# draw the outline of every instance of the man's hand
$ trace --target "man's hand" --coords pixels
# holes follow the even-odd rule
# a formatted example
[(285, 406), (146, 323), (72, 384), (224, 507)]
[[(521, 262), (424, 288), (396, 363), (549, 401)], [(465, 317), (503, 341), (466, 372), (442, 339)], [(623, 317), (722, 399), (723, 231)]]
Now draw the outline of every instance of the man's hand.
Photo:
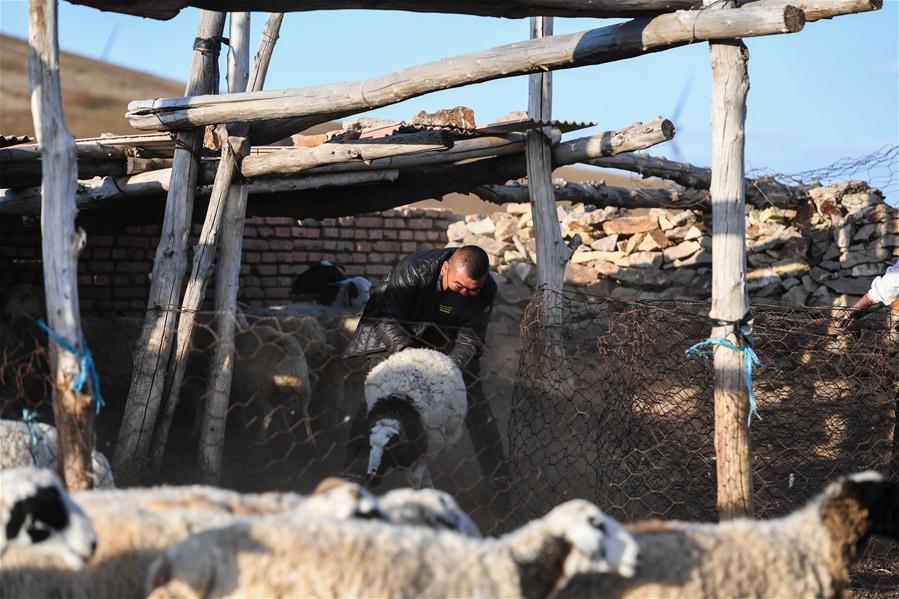
[(856, 319), (862, 315), (872, 306), (876, 303), (867, 293), (854, 304), (847, 308), (843, 308), (840, 312), (837, 318), (838, 324), (843, 328), (848, 328)]

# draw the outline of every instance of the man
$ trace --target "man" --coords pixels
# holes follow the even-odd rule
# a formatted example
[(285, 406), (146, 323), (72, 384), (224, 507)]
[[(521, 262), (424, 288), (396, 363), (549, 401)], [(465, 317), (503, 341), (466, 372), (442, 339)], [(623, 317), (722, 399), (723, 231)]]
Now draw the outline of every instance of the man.
[(899, 260), (892, 266), (887, 268), (884, 274), (874, 279), (868, 292), (854, 304), (840, 314), (839, 318), (842, 325), (847, 326), (873, 306), (879, 303), (889, 305), (899, 298)]
[[(374, 290), (366, 306), (346, 356), (366, 356), (379, 361), (391, 354), (409, 347), (428, 347), (446, 353), (462, 371), (468, 394), (468, 411), (465, 422), (474, 447), (482, 474), (498, 485), (504, 485), (507, 478), (505, 460), (498, 427), (480, 382), (480, 358), (485, 344), (486, 332), (497, 289), (496, 283), (488, 272), (489, 262), (485, 251), (476, 245), (415, 252), (399, 262), (379, 289)], [(351, 427), (350, 439), (364, 435), (365, 406), (364, 399)]]

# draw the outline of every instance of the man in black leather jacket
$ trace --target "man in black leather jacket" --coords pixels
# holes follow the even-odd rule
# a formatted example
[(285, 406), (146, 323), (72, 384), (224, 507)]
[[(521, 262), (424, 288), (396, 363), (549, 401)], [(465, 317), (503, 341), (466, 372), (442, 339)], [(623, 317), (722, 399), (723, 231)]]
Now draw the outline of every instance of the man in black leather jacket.
[[(489, 264), (485, 251), (476, 245), (415, 252), (400, 261), (380, 287), (373, 291), (345, 356), (365, 356), (378, 360), (408, 347), (429, 347), (447, 354), (462, 371), (468, 393), (468, 411), (465, 422), (474, 447), (482, 474), (499, 484), (505, 484), (507, 466), (498, 427), (480, 382), (480, 358), (485, 342), (487, 328), (498, 286), (488, 272)], [(364, 400), (351, 426), (350, 439), (364, 435), (365, 411)]]

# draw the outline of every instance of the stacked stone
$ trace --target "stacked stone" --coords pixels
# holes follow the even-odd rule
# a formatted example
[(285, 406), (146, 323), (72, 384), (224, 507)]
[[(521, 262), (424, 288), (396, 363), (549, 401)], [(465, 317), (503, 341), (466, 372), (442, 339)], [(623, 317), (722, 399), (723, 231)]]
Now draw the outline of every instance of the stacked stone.
[[(899, 257), (899, 211), (885, 203), (881, 192), (863, 182), (851, 181), (807, 189), (808, 203), (796, 209), (747, 207), (746, 226), (748, 271), (747, 284), (751, 296), (810, 306), (849, 305), (869, 288), (871, 281)], [(579, 234), (583, 242), (573, 254), (565, 274), (566, 283), (583, 288), (587, 293), (621, 299), (709, 298), (711, 287), (711, 215), (699, 210), (601, 208), (580, 204), (557, 207), (563, 237), (568, 241)], [(484, 247), (499, 278), (501, 294), (508, 301), (519, 302), (530, 296), (536, 283), (536, 243), (529, 204), (507, 204), (505, 210), (486, 215), (471, 215), (447, 228), (449, 245), (474, 244)]]

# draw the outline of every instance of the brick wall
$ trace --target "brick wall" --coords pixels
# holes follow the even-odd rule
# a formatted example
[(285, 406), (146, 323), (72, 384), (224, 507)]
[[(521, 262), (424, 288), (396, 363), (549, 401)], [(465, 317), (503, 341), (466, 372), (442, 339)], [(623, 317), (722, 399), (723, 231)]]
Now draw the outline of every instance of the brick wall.
[[(461, 218), (444, 209), (399, 208), (379, 213), (319, 220), (282, 217), (260, 217), (247, 219), (238, 299), (251, 305), (266, 305), (285, 302), (294, 277), (312, 263), (325, 259), (344, 265), (350, 275), (362, 275), (377, 283), (403, 256), (414, 251), (446, 246), (448, 224)], [(149, 278), (160, 232), (159, 224), (120, 226), (87, 222), (88, 243), (79, 260), (79, 291), (82, 311), (88, 313), (123, 313), (144, 311), (149, 291)], [(0, 285), (42, 284), (40, 232), (38, 223), (14, 218), (2, 218), (0, 222)], [(195, 223), (191, 248), (194, 244), (202, 226)]]

